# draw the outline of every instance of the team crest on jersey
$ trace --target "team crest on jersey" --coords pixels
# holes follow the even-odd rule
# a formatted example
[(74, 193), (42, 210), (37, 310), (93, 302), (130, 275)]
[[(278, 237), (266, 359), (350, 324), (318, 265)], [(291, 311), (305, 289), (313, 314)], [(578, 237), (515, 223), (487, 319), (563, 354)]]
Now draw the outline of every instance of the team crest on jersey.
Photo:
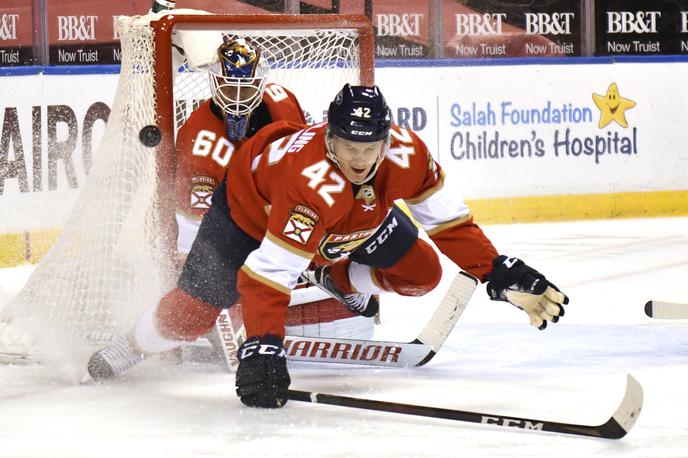
[(212, 195), (216, 185), (216, 181), (214, 178), (205, 176), (194, 176), (191, 180), (190, 208), (194, 210), (206, 210), (210, 208), (212, 199)]
[(301, 244), (306, 245), (312, 233), (314, 227), (319, 218), (315, 212), (309, 208), (298, 204), (296, 207), (290, 210), (290, 216), (283, 230), (282, 235)]
[(374, 202), (376, 198), (374, 190), (372, 186), (368, 185), (362, 185), (359, 190), (356, 196), (356, 200), (363, 200), (366, 205), (370, 206)]
[(322, 257), (332, 262), (336, 262), (346, 258), (374, 234), (377, 229), (372, 229), (364, 230), (349, 234), (331, 234), (324, 239), (320, 244), (319, 251)]

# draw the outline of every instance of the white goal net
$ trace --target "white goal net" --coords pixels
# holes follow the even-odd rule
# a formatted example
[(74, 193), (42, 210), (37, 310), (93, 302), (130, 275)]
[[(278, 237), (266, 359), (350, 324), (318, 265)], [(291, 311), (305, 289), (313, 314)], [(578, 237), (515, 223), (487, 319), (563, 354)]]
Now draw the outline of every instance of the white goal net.
[[(170, 241), (174, 228), (169, 227), (172, 192), (160, 192), (160, 182), (173, 183), (167, 170), (161, 166), (166, 134), (171, 139), (175, 132), (166, 132), (163, 120), (173, 118), (168, 124), (178, 129), (194, 108), (210, 97), (207, 74), (184, 63), (155, 58), (156, 40), (162, 39), (148, 17), (120, 18), (118, 25), (122, 48), (121, 73), (107, 128), (78, 201), (58, 241), (36, 268), (25, 287), (0, 313), (0, 359), (29, 359), (85, 361), (95, 346), (132, 327), (142, 310), (159, 299), (177, 281)], [(213, 34), (247, 37), (260, 46), (271, 68), (269, 79), (290, 89), (314, 121), (321, 121), (330, 101), (344, 83), (358, 84), (371, 80), (372, 68), (361, 68), (361, 42), (358, 28), (340, 28), (320, 27), (314, 15), (312, 24), (267, 17), (256, 16), (238, 24), (233, 16), (190, 15), (188, 24), (179, 10), (175, 11), (176, 27), (183, 31), (185, 43), (194, 39), (194, 28), (199, 29), (197, 45), (208, 39), (208, 46), (218, 46), (207, 38)], [(138, 139), (142, 127), (156, 124), (163, 128), (163, 142), (156, 148), (145, 147)], [(162, 61), (172, 67), (172, 87), (168, 86), (160, 77)], [(172, 49), (178, 34), (174, 33), (166, 49)], [(163, 106), (170, 106), (173, 113), (166, 113)]]

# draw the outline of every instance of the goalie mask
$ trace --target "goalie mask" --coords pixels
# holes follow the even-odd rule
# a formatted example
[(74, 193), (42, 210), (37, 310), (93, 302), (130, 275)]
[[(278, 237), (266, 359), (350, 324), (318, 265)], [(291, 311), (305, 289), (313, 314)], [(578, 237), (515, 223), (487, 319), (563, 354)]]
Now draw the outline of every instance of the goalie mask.
[(243, 39), (228, 40), (218, 48), (219, 62), (210, 69), (210, 83), (212, 91), (212, 99), (225, 113), (227, 136), (234, 141), (238, 141), (244, 137), (252, 111), (261, 103), (269, 67), (262, 57), (260, 49)]
[(329, 159), (337, 165), (349, 181), (355, 184), (363, 184), (374, 176), (389, 147), (390, 141), (389, 132), (391, 125), (391, 113), (378, 87), (354, 86), (346, 84), (329, 106), (328, 115), (328, 128), (326, 138), (327, 154)]

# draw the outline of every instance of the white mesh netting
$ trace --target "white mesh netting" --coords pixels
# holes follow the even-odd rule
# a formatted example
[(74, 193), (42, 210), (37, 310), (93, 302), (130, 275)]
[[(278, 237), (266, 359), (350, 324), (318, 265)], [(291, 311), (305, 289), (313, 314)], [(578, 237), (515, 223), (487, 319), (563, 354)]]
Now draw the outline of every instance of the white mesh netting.
[[(39, 264), (23, 289), (0, 313), (0, 361), (30, 355), (32, 360), (72, 360), (81, 365), (95, 347), (110, 339), (113, 334), (129, 331), (144, 308), (158, 300), (176, 279), (163, 239), (161, 199), (172, 197), (157, 195), (157, 186), (159, 175), (156, 149), (143, 146), (138, 139), (140, 128), (156, 122), (154, 31), (142, 18), (121, 18), (118, 24), (122, 47), (122, 65), (116, 93), (106, 131), (78, 201), (56, 244)], [(271, 68), (268, 80), (283, 85), (295, 93), (304, 109), (316, 122), (321, 120), (330, 100), (345, 82), (360, 83), (359, 45), (356, 30), (237, 30), (227, 23), (225, 34), (247, 37), (260, 46)], [(175, 71), (174, 88), (175, 129), (179, 128), (191, 111), (210, 96), (207, 74), (184, 65)]]
[[(263, 58), (267, 59), (271, 69), (267, 80), (284, 86), (295, 94), (304, 110), (317, 122), (321, 121), (330, 101), (346, 82), (353, 84), (360, 84), (360, 59), (356, 31), (347, 29), (335, 30), (312, 29), (314, 30), (244, 30), (239, 34), (261, 47)], [(193, 110), (211, 95), (207, 74), (201, 71), (184, 67), (175, 76), (175, 102), (177, 130)], [(228, 32), (222, 34), (228, 37), (237, 37), (237, 33)]]

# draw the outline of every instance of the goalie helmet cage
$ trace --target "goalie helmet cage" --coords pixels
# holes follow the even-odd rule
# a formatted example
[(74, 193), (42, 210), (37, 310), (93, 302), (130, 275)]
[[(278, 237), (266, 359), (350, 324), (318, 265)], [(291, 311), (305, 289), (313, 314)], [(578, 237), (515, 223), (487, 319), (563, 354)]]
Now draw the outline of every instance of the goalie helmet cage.
[[(128, 332), (145, 308), (156, 302), (176, 281), (174, 253), (176, 232), (174, 212), (175, 133), (194, 108), (211, 96), (207, 74), (173, 59), (173, 48), (179, 35), (192, 36), (195, 30), (204, 40), (209, 34), (246, 37), (260, 46), (270, 67), (268, 81), (284, 85), (296, 95), (305, 111), (313, 114), (326, 112), (329, 102), (344, 83), (373, 85), (373, 29), (367, 17), (347, 15), (233, 15), (184, 14), (177, 10), (163, 14), (120, 18), (117, 23), (122, 49), (122, 64), (116, 93), (105, 133), (84, 187), (58, 241), (39, 264), (22, 290), (0, 313), (0, 356), (14, 354), (21, 359), (29, 355), (42, 360), (85, 359), (95, 346), (111, 339), (114, 334)], [(139, 131), (151, 123), (161, 128), (162, 140), (156, 147), (147, 147), (139, 141)]]

